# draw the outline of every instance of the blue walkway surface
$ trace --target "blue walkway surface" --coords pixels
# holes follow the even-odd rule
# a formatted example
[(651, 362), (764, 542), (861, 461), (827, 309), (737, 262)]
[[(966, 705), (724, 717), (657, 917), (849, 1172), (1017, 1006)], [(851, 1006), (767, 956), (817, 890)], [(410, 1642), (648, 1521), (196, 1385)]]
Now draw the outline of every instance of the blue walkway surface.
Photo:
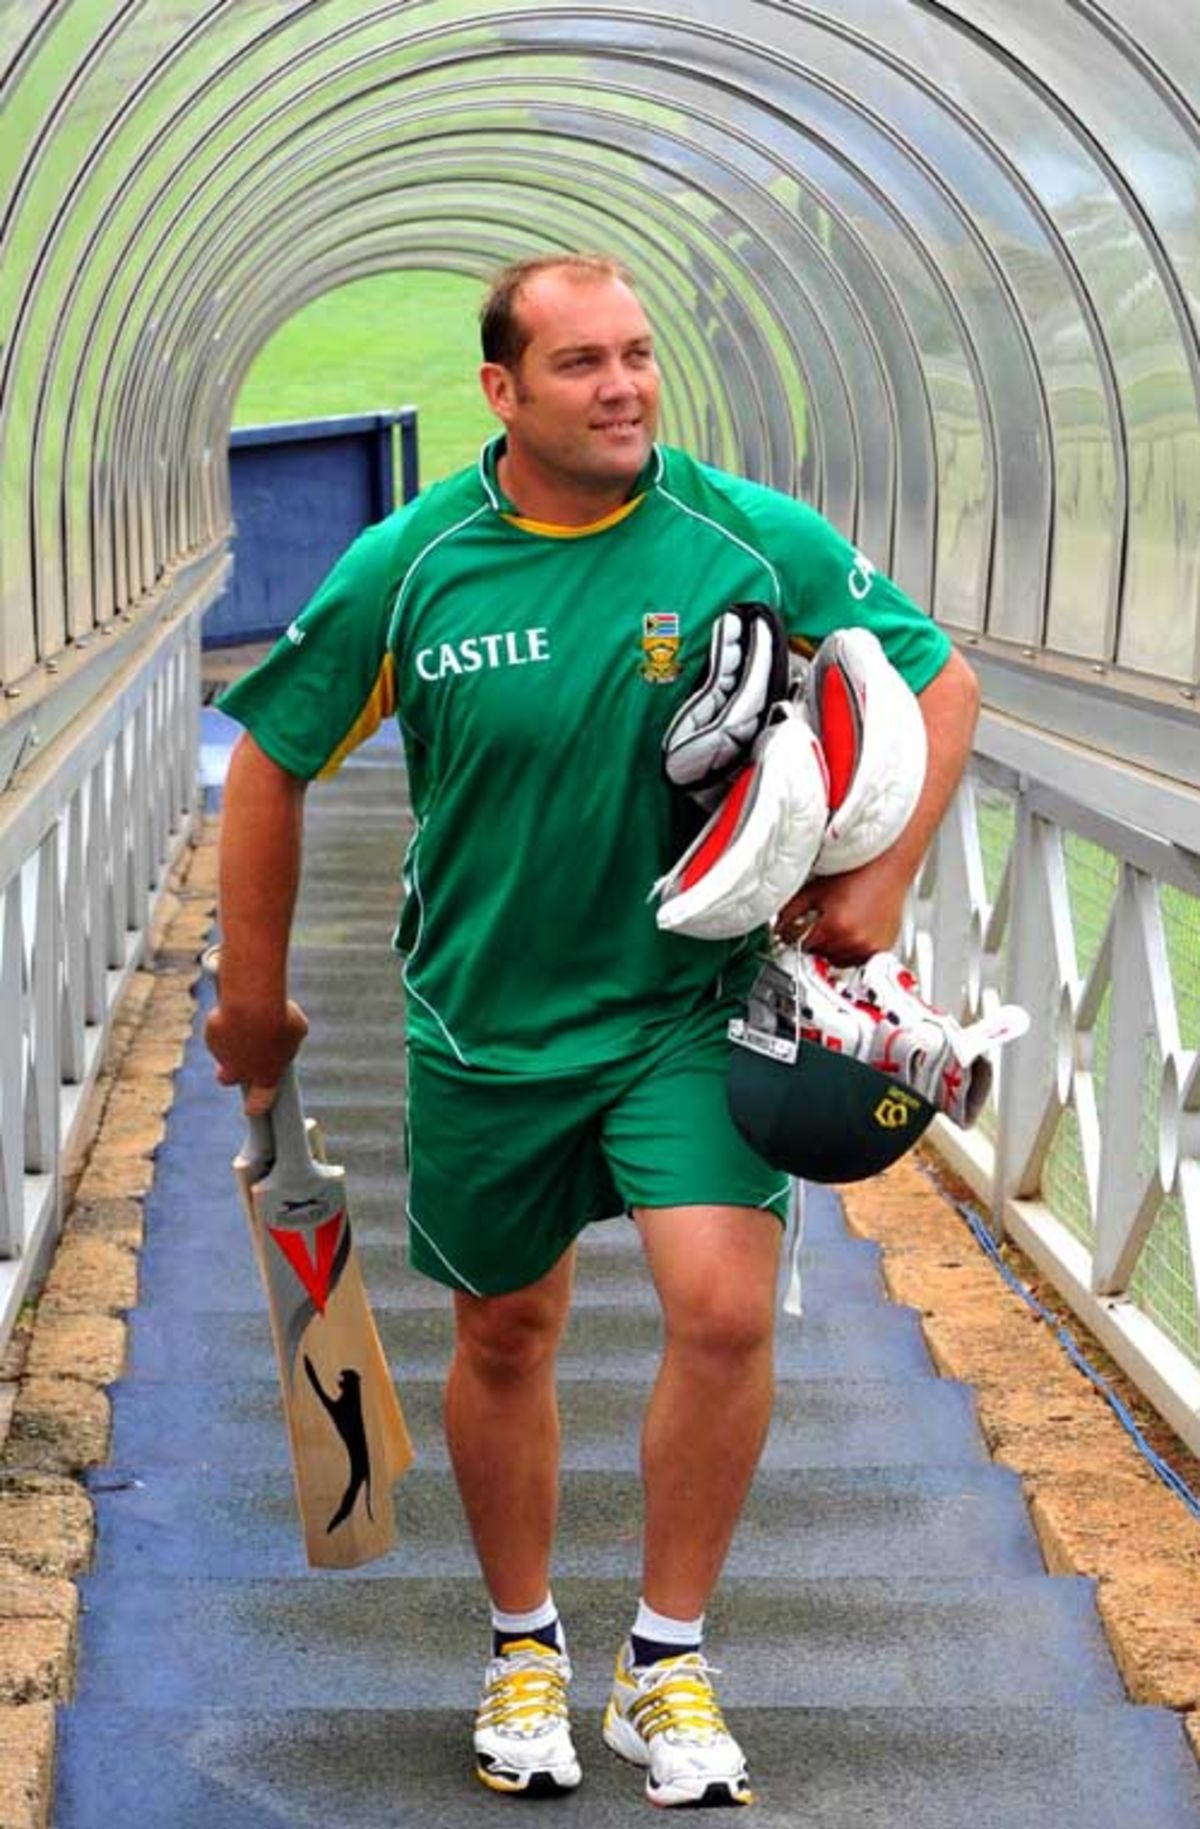
[[(590, 1827), (647, 1822), (639, 1775), (603, 1749), (598, 1724), (614, 1652), (637, 1596), (637, 1426), (660, 1329), (632, 1226), (618, 1219), (592, 1229), (581, 1250), (578, 1302), (563, 1354), (564, 1477), (556, 1590), (571, 1632), (577, 1737), (586, 1772), (580, 1792), (552, 1805), (519, 1804), (488, 1794), (471, 1775), (470, 1723), (487, 1644), (485, 1604), (439, 1434), (440, 1391), (451, 1343), (447, 1294), (409, 1271), (403, 1253), (402, 1012), (396, 964), (388, 950), (407, 822), (399, 751), (385, 735), (310, 796), (305, 879), (295, 938), (294, 989), (313, 1021), (300, 1066), (309, 1106), (346, 1169), (365, 1271), (418, 1448), (418, 1464), (397, 1490), (400, 1542), (393, 1555), (349, 1576), (308, 1571), (296, 1528), (271, 1350), (254, 1261), (228, 1170), (241, 1130), (234, 1097), (217, 1086), (197, 1031), (188, 1050), (147, 1208), (147, 1240), (126, 1373), (116, 1389), (112, 1463), (91, 1478), (100, 1527), (94, 1568), (86, 1580), (77, 1697), (62, 1713), (55, 1829), (269, 1829), (275, 1825), (374, 1829), (532, 1818)], [(1086, 1582), (1045, 1575), (1017, 1480), (987, 1460), (969, 1391), (933, 1374), (915, 1315), (883, 1300), (874, 1246), (848, 1238), (835, 1199), (816, 1194), (805, 1244), (806, 1319), (781, 1321), (778, 1404), (765, 1458), (710, 1621), (727, 1711), (750, 1756), (760, 1800), (750, 1822), (822, 1829), (1198, 1829), (1198, 1770), (1173, 1715), (1127, 1704)], [(226, 735), (210, 721), (215, 775)]]

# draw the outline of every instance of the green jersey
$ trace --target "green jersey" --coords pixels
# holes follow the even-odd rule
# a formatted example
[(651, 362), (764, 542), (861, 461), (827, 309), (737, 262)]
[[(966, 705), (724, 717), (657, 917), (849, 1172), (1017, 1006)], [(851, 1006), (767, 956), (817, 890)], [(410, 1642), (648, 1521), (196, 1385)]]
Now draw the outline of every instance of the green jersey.
[(629, 501), (604, 520), (579, 530), (523, 520), (496, 483), (499, 438), (473, 467), (430, 489), (354, 542), (269, 656), (220, 701), (281, 767), (304, 779), (330, 772), (389, 715), (400, 721), (416, 828), (405, 863), (406, 896), (395, 943), (404, 955), (410, 1041), (476, 1068), (548, 1074), (637, 1054), (671, 1022), (718, 990), (750, 946), (660, 933), (649, 893), (695, 829), (695, 815), (663, 776), (661, 742), (668, 723), (705, 674), (714, 617), (736, 601), (774, 606), (793, 637), (812, 649), (834, 628), (866, 624), (916, 692), (945, 664), (950, 644), (932, 621), (810, 506), (701, 464), (682, 452), (658, 446)]

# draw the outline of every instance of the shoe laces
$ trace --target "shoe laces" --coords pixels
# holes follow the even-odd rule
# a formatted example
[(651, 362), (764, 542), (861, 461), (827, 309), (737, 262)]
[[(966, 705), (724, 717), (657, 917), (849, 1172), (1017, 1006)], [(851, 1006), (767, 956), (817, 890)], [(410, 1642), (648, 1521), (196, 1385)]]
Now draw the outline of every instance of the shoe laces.
[(663, 1659), (643, 1670), (631, 1669), (629, 1675), (638, 1692), (629, 1705), (627, 1714), (644, 1741), (660, 1735), (675, 1744), (708, 1746), (727, 1732), (710, 1680), (720, 1672), (699, 1653), (686, 1653), (675, 1658)]
[(517, 1641), (519, 1648), (510, 1649), (489, 1663), (477, 1722), (517, 1738), (532, 1737), (567, 1719), (567, 1685), (572, 1671), (567, 1658), (531, 1641)]

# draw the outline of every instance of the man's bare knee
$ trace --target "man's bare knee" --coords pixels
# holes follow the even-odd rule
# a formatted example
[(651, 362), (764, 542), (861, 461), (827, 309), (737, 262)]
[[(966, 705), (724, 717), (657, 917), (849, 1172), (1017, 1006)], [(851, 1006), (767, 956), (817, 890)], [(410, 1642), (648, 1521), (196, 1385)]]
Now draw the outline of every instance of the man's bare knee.
[(687, 1303), (676, 1302), (666, 1319), (668, 1337), (673, 1345), (732, 1366), (753, 1358), (771, 1345), (774, 1328), (774, 1302), (753, 1291), (715, 1284), (693, 1291)]
[(491, 1384), (523, 1379), (553, 1361), (567, 1316), (562, 1301), (539, 1286), (501, 1296), (480, 1298), (460, 1295), (455, 1297), (458, 1356), (480, 1377)]

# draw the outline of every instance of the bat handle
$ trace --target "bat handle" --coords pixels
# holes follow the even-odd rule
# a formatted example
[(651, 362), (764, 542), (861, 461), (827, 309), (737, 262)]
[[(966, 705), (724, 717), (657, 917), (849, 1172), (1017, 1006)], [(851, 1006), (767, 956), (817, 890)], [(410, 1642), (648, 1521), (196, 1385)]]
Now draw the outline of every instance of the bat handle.
[(256, 1176), (266, 1173), (275, 1156), (274, 1134), (270, 1114), (246, 1115), (246, 1137), (241, 1154), (250, 1163), (258, 1165)]
[[(281, 1078), (270, 1111), (260, 1114), (246, 1115), (247, 1133), (243, 1153), (248, 1161), (263, 1166), (263, 1173), (272, 1163), (279, 1163), (284, 1172), (293, 1167), (310, 1172), (314, 1165), (309, 1144), (297, 1077), (293, 1065), (289, 1063)], [(202, 970), (215, 981), (219, 978), (220, 946), (216, 943), (205, 949), (201, 957)]]
[(310, 1177), (315, 1166), (311, 1152), (296, 1070), (293, 1062), (289, 1063), (280, 1079), (272, 1106), (264, 1121), (269, 1125), (273, 1141), (273, 1154), (277, 1169), (284, 1177), (295, 1171)]

